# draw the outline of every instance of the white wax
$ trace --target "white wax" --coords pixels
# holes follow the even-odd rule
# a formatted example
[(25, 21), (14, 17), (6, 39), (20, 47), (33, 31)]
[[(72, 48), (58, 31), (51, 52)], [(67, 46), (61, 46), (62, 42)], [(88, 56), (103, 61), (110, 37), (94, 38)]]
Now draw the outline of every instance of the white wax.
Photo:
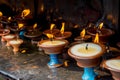
[(6, 38), (14, 38), (14, 35), (5, 35), (7, 36), (3, 36)]
[(18, 40), (12, 40), (11, 39), (10, 44), (20, 44), (22, 42)]
[[(82, 44), (78, 44), (72, 47), (71, 49), (71, 53), (77, 56), (86, 57), (92, 56), (96, 55), (101, 52), (102, 49), (101, 46), (93, 43), (80, 43)], [(88, 44), (88, 49), (86, 49), (86, 45)]]
[(117, 60), (110, 60), (106, 61), (106, 65), (114, 69), (116, 69), (120, 70), (120, 59), (115, 59)]
[(46, 46), (53, 46), (65, 44), (65, 42), (64, 41), (54, 40), (52, 41), (47, 41), (42, 43), (41, 45)]

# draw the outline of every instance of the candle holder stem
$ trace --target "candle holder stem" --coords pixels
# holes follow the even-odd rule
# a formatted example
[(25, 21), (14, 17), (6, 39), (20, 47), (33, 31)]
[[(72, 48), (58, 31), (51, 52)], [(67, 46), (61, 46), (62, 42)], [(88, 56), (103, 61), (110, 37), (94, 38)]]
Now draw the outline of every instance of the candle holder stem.
[(82, 80), (95, 80), (95, 77), (98, 75), (94, 72), (94, 68), (92, 67), (87, 68), (89, 67), (85, 67), (84, 70), (84, 72), (82, 76)]
[(62, 64), (59, 60), (57, 56), (57, 54), (50, 54), (49, 57), (50, 55), (50, 60), (48, 64), (49, 68), (51, 68), (60, 67)]

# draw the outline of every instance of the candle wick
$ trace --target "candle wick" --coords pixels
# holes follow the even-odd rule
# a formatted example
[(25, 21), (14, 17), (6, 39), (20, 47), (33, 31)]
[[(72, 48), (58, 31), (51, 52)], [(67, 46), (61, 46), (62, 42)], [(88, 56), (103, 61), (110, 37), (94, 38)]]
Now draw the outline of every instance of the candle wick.
[(86, 44), (86, 50), (88, 50), (88, 44)]

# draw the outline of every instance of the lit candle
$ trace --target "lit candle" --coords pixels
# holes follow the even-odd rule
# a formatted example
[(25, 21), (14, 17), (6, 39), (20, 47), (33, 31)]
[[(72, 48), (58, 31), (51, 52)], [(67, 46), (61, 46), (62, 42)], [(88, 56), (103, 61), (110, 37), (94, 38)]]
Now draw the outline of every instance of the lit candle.
[(33, 26), (33, 29), (37, 28), (37, 24), (36, 22)]
[(60, 31), (63, 36), (64, 32), (65, 23), (62, 23), (62, 26)]
[(53, 41), (53, 39), (54, 35), (52, 34), (46, 34), (46, 36), (51, 40), (49, 41)]
[(21, 29), (24, 25), (25, 24), (19, 23), (18, 25), (18, 29)]
[(103, 22), (101, 23), (100, 24), (98, 28), (101, 29), (103, 26)]
[(0, 10), (0, 17), (4, 16), (3, 15), (3, 14)]
[[(71, 53), (77, 56), (85, 57), (94, 56), (101, 52), (102, 50), (101, 46), (97, 44), (93, 43), (80, 43), (82, 44), (78, 44), (72, 47), (71, 49)], [(89, 46), (88, 47), (88, 45), (89, 45)]]
[(98, 33), (96, 33), (94, 41), (94, 43), (99, 43), (99, 37)]
[(24, 9), (22, 12), (21, 17), (23, 18), (30, 14), (30, 9)]
[(86, 30), (85, 32), (85, 29), (83, 29), (80, 34), (81, 38), (84, 38), (85, 34)]
[(51, 24), (50, 29), (52, 31), (55, 25), (56, 24)]

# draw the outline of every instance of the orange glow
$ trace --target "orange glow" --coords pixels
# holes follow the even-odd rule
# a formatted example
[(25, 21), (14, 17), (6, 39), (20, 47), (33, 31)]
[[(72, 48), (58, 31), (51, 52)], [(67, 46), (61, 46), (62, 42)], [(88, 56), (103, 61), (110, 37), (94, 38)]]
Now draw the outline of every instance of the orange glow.
[(55, 24), (51, 24), (50, 28), (51, 32), (53, 28), (54, 28)]
[(3, 15), (3, 14), (0, 10), (0, 17), (4, 16)]
[(65, 23), (62, 23), (61, 31), (60, 29), (61, 34), (64, 34), (64, 31)]
[(52, 34), (46, 34), (46, 35), (49, 39), (53, 39), (54, 35)]
[(70, 61), (66, 60), (64, 63), (64, 66), (67, 67), (69, 66), (68, 63)]
[(21, 17), (24, 17), (30, 14), (30, 9), (24, 9), (22, 12)]
[(99, 28), (100, 30), (103, 26), (103, 21), (101, 24), (100, 22)]
[(25, 24), (19, 23), (18, 26), (19, 29), (23, 27), (24, 25)]
[(99, 37), (98, 33), (96, 33), (94, 41), (94, 43), (99, 43)]
[(81, 37), (84, 38), (86, 32), (85, 29), (83, 29), (80, 34)]
[(44, 4), (42, 4), (41, 7), (41, 11), (44, 11)]
[(9, 22), (11, 19), (11, 17), (8, 17)]
[(36, 22), (33, 26), (33, 30), (34, 29), (37, 27), (37, 23)]

